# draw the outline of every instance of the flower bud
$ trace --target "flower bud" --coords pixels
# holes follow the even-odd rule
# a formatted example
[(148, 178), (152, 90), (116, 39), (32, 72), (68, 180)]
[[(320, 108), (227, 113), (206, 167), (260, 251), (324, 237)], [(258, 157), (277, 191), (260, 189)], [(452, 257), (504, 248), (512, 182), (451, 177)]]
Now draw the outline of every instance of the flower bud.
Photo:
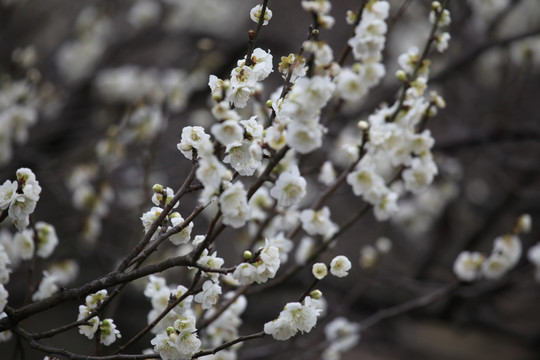
[(272, 108), (273, 104), (273, 101), (272, 100), (268, 100), (266, 103), (266, 107), (268, 108)]
[(363, 131), (367, 130), (369, 128), (369, 124), (368, 122), (364, 120), (360, 120), (358, 123), (358, 128), (362, 130)]
[(313, 290), (310, 294), (310, 297), (317, 300), (321, 299), (323, 294), (322, 293), (320, 290), (316, 289), (317, 290)]
[(407, 75), (405, 71), (401, 69), (400, 69), (396, 71), (395, 75), (398, 80), (402, 82), (406, 82), (408, 79)]
[(248, 260), (252, 259), (253, 255), (251, 251), (246, 250), (243, 254), (243, 258), (244, 260)]
[(153, 189), (154, 192), (160, 194), (158, 193), (162, 193), (164, 189), (162, 185), (160, 184), (155, 184), (152, 189)]

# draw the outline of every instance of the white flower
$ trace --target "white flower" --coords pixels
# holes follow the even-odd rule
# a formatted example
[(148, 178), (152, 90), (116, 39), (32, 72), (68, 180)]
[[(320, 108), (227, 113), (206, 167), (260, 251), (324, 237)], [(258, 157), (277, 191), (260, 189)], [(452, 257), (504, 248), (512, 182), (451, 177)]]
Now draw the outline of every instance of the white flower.
[(379, 199), (386, 188), (384, 180), (380, 175), (376, 173), (374, 168), (370, 166), (363, 166), (359, 165), (356, 170), (347, 175), (347, 183), (352, 186), (353, 193), (358, 196), (363, 195), (364, 199), (371, 203), (375, 203)]
[[(259, 4), (254, 7), (250, 10), (250, 17), (253, 22), (258, 23), (261, 16), (262, 10), (262, 5)], [(267, 7), (265, 10), (264, 16), (263, 25), (267, 25), (269, 21), (272, 17), (272, 11)]]
[(516, 265), (520, 258), (522, 253), (522, 246), (519, 237), (512, 235), (505, 235), (496, 238), (494, 241), (493, 255), (496, 253), (507, 258), (509, 267), (512, 267)]
[[(174, 196), (174, 190), (169, 187), (164, 188), (166, 189), (162, 189), (166, 192), (164, 194), (160, 192), (154, 192), (152, 197), (152, 201), (157, 207), (161, 206), (162, 201), (164, 206), (165, 205), (169, 203), (170, 201)], [(178, 203), (177, 202), (174, 207), (178, 207)]]
[(198, 168), (196, 171), (196, 176), (199, 181), (204, 185), (205, 189), (209, 189), (211, 191), (217, 191), (221, 184), (222, 180), (228, 177), (228, 171), (226, 167), (220, 162), (216, 156), (212, 155), (200, 159)]
[(185, 359), (182, 354), (177, 347), (176, 340), (179, 338), (175, 331), (170, 334), (161, 333), (157, 335), (151, 340), (151, 344), (154, 345), (154, 351), (160, 355), (161, 359), (166, 360), (172, 360)]
[(194, 353), (198, 351), (201, 346), (201, 342), (194, 331), (196, 329), (188, 329), (181, 332), (178, 336), (176, 343), (178, 349), (182, 356), (180, 359), (191, 359)]
[(99, 326), (100, 330), (100, 342), (106, 346), (111, 344), (116, 341), (117, 338), (121, 338), (120, 331), (116, 327), (112, 319), (105, 319), (101, 321)]
[(93, 294), (87, 296), (85, 300), (85, 304), (92, 310), (96, 308), (104, 301), (107, 296), (107, 290), (103, 289)]
[(3, 312), (5, 307), (7, 304), (9, 295), (3, 284), (0, 284), (0, 313), (2, 313)]
[(477, 279), (481, 276), (481, 270), (485, 257), (481, 253), (475, 252), (462, 251), (458, 256), (455, 261), (453, 266), (453, 270), (455, 274), (460, 280), (465, 281), (473, 281)]
[(415, 158), (412, 159), (410, 167), (403, 171), (402, 177), (405, 183), (405, 188), (410, 191), (414, 193), (418, 193), (426, 189), (426, 187), (432, 183), (435, 176), (438, 172), (437, 167), (431, 156), (427, 156), (429, 157)]
[(540, 268), (540, 243), (537, 243), (537, 244), (528, 249), (527, 256), (528, 259), (535, 267)]
[(159, 3), (152, 0), (138, 0), (129, 10), (127, 16), (127, 21), (136, 28), (143, 28), (151, 25), (157, 22), (161, 13), (161, 9)]
[(322, 263), (314, 263), (312, 269), (312, 273), (316, 279), (321, 280), (328, 274), (328, 270), (326, 264)]
[(397, 202), (399, 195), (395, 192), (391, 191), (386, 193), (374, 207), (374, 212), (375, 216), (378, 221), (384, 221), (389, 219), (399, 211), (399, 208)]
[(283, 231), (281, 231), (274, 236), (267, 238), (268, 244), (277, 247), (279, 251), (280, 262), (283, 263), (287, 262), (288, 258), (288, 254), (292, 249), (294, 245), (292, 241), (286, 237)]
[(32, 296), (32, 301), (38, 301), (43, 300), (51, 296), (58, 291), (59, 288), (57, 284), (57, 280), (54, 275), (50, 275), (47, 271), (43, 271), (43, 277), (39, 285), (38, 289)]
[(51, 225), (42, 221), (40, 221), (35, 224), (37, 243), (37, 255), (42, 258), (47, 258), (52, 254), (58, 243), (58, 238), (54, 226)]
[(22, 231), (15, 234), (13, 238), (14, 244), (17, 251), (16, 251), (22, 259), (26, 260), (31, 259), (34, 253), (34, 246), (35, 248), (33, 237), (34, 236), (33, 231), (29, 229), (26, 229)]
[(375, 245), (376, 248), (380, 253), (385, 254), (389, 252), (392, 248), (392, 242), (389, 238), (385, 237), (381, 237), (377, 239)]
[(227, 154), (223, 160), (224, 163), (229, 163), (241, 176), (250, 176), (261, 166), (262, 154), (262, 150), (258, 144), (249, 140), (244, 140), (238, 143), (232, 143), (227, 146), (226, 151)]
[(240, 263), (236, 268), (232, 275), (234, 279), (236, 279), (239, 283), (243, 285), (247, 285), (252, 283), (256, 281), (257, 277), (257, 268), (253, 265), (249, 263)]
[(326, 206), (320, 210), (316, 211), (309, 209), (304, 210), (301, 212), (300, 219), (302, 223), (302, 228), (310, 235), (322, 235), (326, 239), (330, 238), (338, 231), (338, 227), (335, 223), (330, 220), (330, 209)]
[(280, 258), (279, 249), (275, 246), (269, 244), (267, 239), (266, 244), (260, 252), (258, 259), (254, 264), (257, 269), (257, 277), (256, 282), (261, 283), (266, 282), (270, 278), (274, 278), (275, 275), (280, 266)]
[(281, 340), (281, 341), (289, 339), (297, 333), (297, 329), (292, 326), (292, 323), (280, 317), (276, 319), (269, 322), (265, 323), (264, 328), (265, 333), (272, 336), (275, 340)]
[(348, 275), (348, 271), (351, 269), (352, 265), (348, 258), (346, 256), (340, 255), (333, 258), (330, 264), (330, 270), (331, 274), (337, 277), (344, 277)]
[(502, 277), (511, 267), (508, 258), (500, 254), (493, 253), (487, 258), (486, 258), (482, 264), (481, 271), (483, 276), (488, 279), (496, 279)]
[(4, 210), (8, 208), (12, 202), (16, 199), (18, 186), (18, 182), (14, 181), (6, 180), (0, 187), (0, 210)]
[(327, 340), (338, 350), (342, 352), (349, 350), (357, 344), (360, 338), (360, 328), (359, 324), (348, 321), (345, 317), (337, 317), (326, 325), (324, 331)]
[(287, 303), (283, 310), (280, 314), (279, 317), (291, 323), (293, 328), (300, 331), (309, 333), (316, 324), (317, 320), (320, 310), (317, 309), (311, 306), (303, 305), (297, 301), (292, 303)]
[(322, 146), (322, 140), (324, 127), (318, 123), (314, 122), (309, 123), (293, 122), (287, 128), (285, 139), (289, 146), (302, 154), (307, 154)]
[(150, 228), (154, 221), (156, 221), (159, 216), (163, 210), (162, 208), (158, 207), (153, 207), (148, 211), (142, 214), (141, 218), (140, 218), (143, 224), (145, 232), (147, 232)]
[(368, 269), (374, 266), (376, 262), (378, 257), (378, 253), (375, 247), (374, 247), (370, 245), (365, 245), (367, 246), (362, 247), (360, 253), (359, 263), (362, 268)]
[(297, 167), (294, 167), (289, 171), (281, 173), (274, 186), (270, 191), (270, 195), (278, 201), (278, 205), (282, 207), (287, 207), (298, 204), (305, 195), (306, 193), (306, 180), (301, 176)]
[(18, 194), (14, 200), (9, 207), (8, 214), (11, 218), (16, 228), (21, 231), (25, 229), (29, 224), (29, 217), (34, 211), (37, 204), (36, 200), (31, 199), (23, 194)]
[(244, 225), (249, 218), (250, 209), (247, 202), (247, 193), (241, 181), (237, 181), (222, 193), (219, 199), (220, 208), (223, 214), (223, 223), (231, 226), (234, 228), (238, 228)]
[(321, 167), (320, 172), (318, 177), (318, 181), (327, 186), (328, 186), (333, 183), (336, 178), (336, 172), (331, 161), (325, 161)]
[[(99, 319), (96, 315), (87, 321), (88, 325), (79, 325), (79, 330), (80, 334), (85, 335), (89, 339), (93, 339), (94, 335), (98, 328), (99, 324)], [(85, 305), (79, 305), (79, 314), (77, 320), (79, 321), (87, 317), (90, 313), (92, 309)]]
[(449, 40), (452, 38), (448, 32), (443, 32), (436, 37), (436, 45), (437, 51), (441, 52), (441, 53), (445, 51), (448, 47)]
[(197, 302), (202, 304), (202, 309), (210, 309), (219, 300), (219, 296), (222, 292), (221, 288), (218, 283), (216, 283), (211, 280), (206, 280), (203, 285), (202, 291), (195, 295), (194, 300)]
[[(193, 222), (191, 222), (180, 231), (170, 236), (169, 239), (174, 245), (178, 245), (187, 243), (190, 239), (192, 230), (194, 225)], [(172, 226), (167, 229), (170, 230), (174, 227), (181, 227), (184, 222), (184, 220), (177, 211), (169, 215)]]
[[(10, 257), (6, 251), (5, 247), (0, 242), (0, 284), (6, 284), (9, 282), (10, 274), (11, 270), (7, 266), (12, 263), (11, 262)], [(1, 239), (4, 232), (3, 230), (0, 234)], [(10, 239), (7, 240), (11, 243)]]
[(220, 123), (214, 124), (211, 128), (211, 132), (218, 141), (222, 144), (226, 146), (230, 145), (234, 143), (239, 143), (243, 140), (244, 136), (244, 130), (236, 120), (227, 120)]
[(199, 156), (202, 157), (209, 155), (213, 152), (213, 146), (210, 139), (210, 135), (206, 134), (203, 127), (199, 126), (188, 126), (183, 128), (182, 132), (181, 141), (177, 146), (177, 147), (182, 153), (185, 157), (191, 160), (192, 158), (193, 150), (196, 150)]
[(297, 264), (302, 265), (306, 263), (309, 257), (313, 252), (315, 248), (315, 244), (313, 239), (311, 237), (305, 236), (300, 240), (300, 242), (295, 253), (295, 260)]
[(359, 100), (367, 94), (368, 88), (366, 83), (362, 75), (355, 72), (350, 69), (345, 68), (333, 79), (337, 87), (337, 91), (342, 99), (351, 102), (355, 102)]
[[(272, 66), (272, 62), (273, 58), (271, 54), (259, 48), (255, 48), (253, 52), (251, 58), (251, 66), (257, 81), (261, 81), (268, 77), (271, 72), (273, 71)], [(237, 66), (245, 66), (245, 59), (238, 61)]]

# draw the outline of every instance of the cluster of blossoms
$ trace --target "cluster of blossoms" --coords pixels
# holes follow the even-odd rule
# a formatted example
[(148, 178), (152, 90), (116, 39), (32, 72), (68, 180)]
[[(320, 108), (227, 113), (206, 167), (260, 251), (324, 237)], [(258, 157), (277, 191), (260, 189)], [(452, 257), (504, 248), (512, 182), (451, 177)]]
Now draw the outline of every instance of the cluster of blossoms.
[(334, 276), (342, 278), (347, 276), (350, 269), (351, 269), (352, 265), (350, 261), (347, 257), (343, 255), (339, 255), (332, 259), (329, 267), (323, 263), (315, 263), (312, 267), (312, 273), (316, 279), (321, 280), (328, 275), (328, 268), (330, 269), (330, 273)]
[(72, 193), (72, 202), (75, 208), (85, 212), (86, 216), (83, 225), (82, 236), (84, 240), (92, 245), (101, 233), (102, 223), (102, 219), (108, 215), (112, 201), (114, 200), (114, 193), (110, 185), (106, 182), (98, 183), (99, 169), (96, 165), (87, 164), (87, 165), (82, 164), (73, 168), (66, 180), (66, 184), (68, 188)]
[[(353, 192), (374, 206), (375, 217), (381, 221), (390, 219), (398, 213), (398, 198), (407, 191), (417, 194), (423, 192), (433, 181), (438, 169), (431, 152), (434, 142), (429, 130), (423, 130), (422, 121), (435, 114), (437, 107), (445, 107), (444, 101), (437, 93), (431, 92), (429, 100), (423, 95), (427, 86), (428, 70), (428, 61), (421, 59), (417, 48), (411, 48), (408, 52), (400, 56), (398, 60), (401, 69), (397, 73), (397, 77), (407, 83), (402, 98), (389, 107), (384, 106), (369, 117), (367, 122), (359, 121), (359, 127), (367, 132), (369, 141), (363, 145), (366, 152), (354, 169), (347, 177), (347, 182), (352, 186)], [(446, 22), (440, 22), (441, 14), (433, 22), (433, 26), (449, 25), (449, 14)], [(392, 188), (386, 184), (400, 174), (401, 182), (396, 182)], [(447, 11), (438, 8), (439, 13)]]
[[(121, 338), (120, 332), (116, 327), (112, 319), (107, 318), (102, 320), (97, 316), (93, 316), (87, 320), (87, 325), (80, 325), (79, 330), (80, 334), (84, 335), (90, 339), (94, 338), (95, 334), (99, 331), (98, 335), (100, 338), (100, 343), (108, 346), (115, 342), (117, 338)], [(85, 300), (85, 305), (80, 305), (79, 310), (78, 321), (88, 318), (105, 300), (107, 296), (107, 290), (101, 290), (96, 293), (87, 296)]]
[[(385, 69), (382, 63), (382, 52), (384, 48), (386, 39), (387, 26), (385, 21), (388, 16), (390, 4), (386, 1), (370, 1), (363, 10), (360, 20), (355, 28), (355, 35), (349, 39), (348, 43), (352, 50), (356, 63), (350, 67), (342, 68), (338, 75), (334, 79), (337, 86), (337, 92), (341, 99), (351, 103), (356, 102), (365, 96), (371, 88), (378, 84), (380, 80), (385, 74)], [(348, 20), (353, 25), (357, 20), (359, 14), (349, 13)]]
[(329, 14), (331, 10), (331, 2), (327, 0), (305, 0), (301, 2), (302, 8), (306, 11), (311, 12), (317, 15), (317, 23), (321, 26), (326, 29), (331, 29), (335, 23), (335, 19)]
[(105, 101), (109, 103), (114, 102), (134, 104), (142, 100), (150, 101), (153, 104), (166, 104), (167, 108), (170, 112), (177, 113), (185, 109), (189, 97), (192, 91), (200, 88), (202, 85), (200, 79), (204, 77), (198, 72), (187, 74), (185, 70), (177, 68), (171, 68), (162, 70), (153, 68), (143, 68), (133, 65), (127, 65), (120, 67), (100, 70), (94, 81), (94, 85), (97, 90), (100, 97)]
[(13, 143), (21, 145), (26, 142), (28, 138), (28, 129), (36, 123), (38, 118), (38, 109), (39, 103), (36, 92), (35, 84), (27, 79), (10, 82), (3, 82), (0, 92), (0, 165), (5, 164), (11, 159), (13, 152)]
[(341, 354), (353, 348), (360, 341), (360, 326), (356, 323), (351, 322), (344, 317), (339, 316), (327, 324), (324, 329), (324, 332), (328, 345), (320, 356), (324, 360), (338, 360), (341, 358)]
[(284, 308), (280, 313), (278, 318), (264, 324), (264, 332), (277, 340), (287, 340), (295, 335), (299, 331), (309, 333), (317, 323), (317, 319), (322, 310), (318, 300), (311, 297), (306, 297), (302, 303), (296, 302), (287, 303)]
[(376, 240), (375, 245), (367, 245), (361, 248), (360, 252), (359, 263), (360, 266), (365, 269), (369, 269), (375, 266), (381, 256), (386, 254), (391, 251), (392, 245), (391, 240), (386, 237), (381, 237)]
[(270, 245), (266, 240), (266, 245), (257, 251), (257, 256), (253, 258), (250, 262), (245, 262), (238, 264), (233, 274), (233, 278), (243, 285), (247, 285), (255, 282), (260, 283), (264, 283), (275, 276), (280, 266), (280, 251), (276, 246)]
[(56, 64), (60, 73), (67, 82), (74, 83), (81, 81), (90, 75), (105, 52), (107, 47), (108, 41), (112, 31), (112, 25), (111, 20), (96, 7), (92, 5), (83, 8), (77, 17), (74, 27), (75, 38), (63, 44), (58, 50), (56, 57)]
[[(529, 232), (531, 227), (531, 220), (529, 215), (525, 214), (519, 217), (514, 234), (507, 234), (496, 238), (490, 255), (486, 257), (483, 253), (476, 252), (462, 251), (455, 260), (453, 268), (455, 274), (461, 281), (474, 281), (481, 278), (492, 279), (500, 278), (513, 268), (517, 264), (521, 257), (522, 253), (522, 244), (518, 234)], [(534, 250), (530, 251), (528, 256), (534, 258)]]
[(16, 181), (6, 180), (0, 187), (0, 209), (3, 214), (6, 210), (8, 215), (11, 219), (15, 227), (20, 231), (26, 230), (30, 222), (29, 217), (34, 211), (40, 196), (41, 191), (41, 187), (38, 182), (34, 173), (29, 168), (21, 168), (16, 171)]
[[(194, 225), (192, 222), (184, 225), (184, 218), (179, 214), (181, 213), (174, 211), (176, 212), (169, 213), (166, 219), (160, 225), (159, 223), (158, 231), (153, 233), (154, 236), (160, 233), (162, 226), (166, 226), (167, 231), (175, 229), (173, 233), (169, 236), (169, 239), (174, 245), (187, 244), (191, 238), (191, 232)], [(166, 188), (159, 184), (155, 184), (153, 188), (154, 193), (151, 201), (156, 205), (142, 215), (141, 219), (145, 232), (149, 231), (153, 223), (156, 221), (163, 211), (163, 207), (169, 203), (172, 199), (174, 194), (172, 189), (168, 187)], [(178, 206), (177, 202), (174, 207)]]

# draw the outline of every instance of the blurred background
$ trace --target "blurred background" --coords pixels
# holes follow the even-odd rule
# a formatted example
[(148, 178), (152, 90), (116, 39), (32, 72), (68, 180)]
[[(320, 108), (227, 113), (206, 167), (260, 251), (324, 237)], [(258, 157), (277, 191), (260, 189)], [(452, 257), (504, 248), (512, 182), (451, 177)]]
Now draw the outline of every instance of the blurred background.
[[(340, 314), (357, 323), (378, 311), (430, 294), (455, 280), (451, 265), (462, 249), (490, 253), (495, 237), (512, 231), (519, 214), (529, 213), (533, 221), (532, 232), (522, 235), (523, 257), (517, 267), (501, 279), (465, 284), (432, 304), (383, 321), (363, 331), (358, 346), (343, 355), (343, 359), (532, 359), (540, 358), (540, 285), (525, 255), (528, 248), (539, 242), (540, 186), (540, 5), (537, 0), (450, 1), (452, 19), (450, 49), (442, 55), (433, 51), (429, 86), (445, 98), (447, 106), (427, 123), (434, 136), (439, 175), (432, 188), (417, 197), (402, 199), (399, 215), (391, 222), (377, 223), (370, 212), (346, 232), (321, 260), (347, 253), (354, 265), (348, 278), (319, 283), (328, 304), (327, 314), (311, 333), (282, 343), (268, 338), (247, 342), (239, 351), (239, 359), (317, 359), (324, 347), (324, 325)], [(255, 28), (248, 11), (258, 2), (241, 0), (35, 1), (0, 0), (0, 181), (13, 178), (18, 167), (32, 168), (43, 189), (34, 217), (55, 225), (60, 244), (50, 260), (37, 262), (34, 280), (53, 263), (78, 264), (78, 275), (67, 287), (79, 286), (113, 269), (117, 262), (143, 235), (140, 215), (151, 207), (151, 185), (158, 183), (177, 189), (192, 166), (176, 149), (184, 125), (211, 125), (208, 78), (211, 73), (223, 79), (246, 53), (249, 29)], [(422, 49), (429, 35), (429, 0), (392, 0), (384, 62), (388, 76), (360, 103), (347, 105), (328, 128), (332, 137), (321, 151), (330, 153), (339, 169), (339, 144), (352, 134), (350, 130), (383, 102), (393, 103), (399, 87), (394, 75), (398, 56), (412, 46)], [(269, 1), (274, 16), (258, 37), (257, 46), (271, 50), (276, 70), (280, 57), (299, 51), (313, 18), (302, 10), (300, 1)], [(260, 332), (264, 323), (276, 317), (285, 302), (295, 301), (312, 280), (307, 268), (278, 288), (251, 292), (240, 333)], [(127, 288), (108, 310), (126, 341), (145, 325), (151, 305), (141, 292), (144, 281)], [(321, 30), (320, 38), (327, 41), (338, 59), (353, 29), (344, 20), (347, 10), (356, 10), (360, 1), (333, 1), (331, 15), (337, 19), (332, 30)], [(40, 332), (75, 320), (83, 298), (23, 322), (24, 328)], [(246, 244), (246, 230), (226, 230), (215, 245), (229, 267), (237, 261)], [(343, 185), (329, 201), (333, 220), (340, 224), (364, 204)], [(95, 344), (73, 330), (47, 340), (48, 344), (90, 355)], [(9, 305), (17, 307), (24, 302), (29, 265), (22, 261), (11, 274)], [(40, 359), (44, 356), (13, 340), (0, 344), (0, 358)], [(368, 250), (382, 236), (391, 240), (392, 251), (373, 258)], [(275, 70), (261, 93), (262, 104), (283, 81)], [(189, 275), (181, 268), (165, 273), (170, 283), (187, 285)], [(6, 126), (11, 101), (22, 107), (17, 126)], [(194, 193), (180, 203), (184, 218), (198, 201)], [(308, 175), (321, 152), (307, 155), (302, 171)], [(208, 216), (197, 220), (192, 234), (203, 234), (208, 226)], [(313, 199), (320, 189), (314, 173), (307, 196)], [(135, 352), (150, 347), (149, 335), (129, 350)], [(14, 232), (7, 220), (0, 225), (4, 239)], [(173, 247), (155, 256), (152, 262), (169, 255)]]

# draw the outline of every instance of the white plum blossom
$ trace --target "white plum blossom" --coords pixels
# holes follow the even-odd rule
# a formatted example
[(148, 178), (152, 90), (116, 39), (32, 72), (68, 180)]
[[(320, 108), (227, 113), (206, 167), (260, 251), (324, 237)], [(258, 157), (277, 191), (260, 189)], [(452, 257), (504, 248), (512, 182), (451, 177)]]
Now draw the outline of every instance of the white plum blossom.
[(324, 329), (325, 337), (330, 343), (332, 348), (339, 352), (344, 352), (349, 350), (357, 344), (360, 338), (360, 328), (359, 324), (351, 322), (344, 317), (337, 317), (327, 324)]
[(103, 345), (108, 346), (114, 342), (115, 342), (117, 338), (121, 338), (120, 331), (116, 327), (112, 319), (105, 319), (100, 322), (99, 328), (100, 330), (100, 341)]
[(301, 176), (297, 167), (293, 167), (292, 170), (281, 173), (274, 186), (270, 191), (270, 195), (277, 200), (280, 207), (287, 207), (298, 204), (306, 194), (306, 180)]
[(287, 303), (284, 308), (280, 313), (277, 319), (265, 323), (264, 328), (265, 333), (273, 336), (274, 339), (279, 340), (286, 340), (295, 335), (299, 331), (309, 333), (316, 324), (318, 316), (320, 315), (321, 311), (310, 297), (304, 298), (304, 303), (296, 302)]
[(274, 339), (282, 341), (287, 340), (292, 337), (298, 332), (294, 327), (293, 328), (292, 323), (283, 318), (279, 317), (272, 321), (265, 323), (264, 328), (264, 332), (267, 334), (272, 335)]
[(5, 306), (7, 305), (9, 293), (8, 293), (3, 284), (0, 284), (0, 313), (3, 313)]
[(234, 228), (238, 228), (244, 225), (249, 218), (250, 209), (247, 202), (247, 193), (241, 181), (237, 181), (228, 188), (220, 195), (219, 200), (220, 208), (223, 215), (223, 223)]
[(58, 243), (58, 238), (54, 226), (51, 225), (42, 221), (38, 221), (35, 226), (37, 242), (37, 248), (36, 255), (42, 258), (47, 258), (52, 254)]
[(229, 163), (241, 176), (250, 176), (254, 174), (257, 169), (261, 166), (262, 154), (262, 150), (259, 145), (246, 139), (237, 143), (232, 143), (227, 146), (226, 151), (227, 154), (223, 160), (224, 163)]
[(312, 267), (312, 273), (316, 279), (321, 280), (328, 274), (328, 269), (325, 263), (314, 263)]
[(32, 295), (32, 301), (38, 301), (43, 300), (51, 296), (58, 291), (59, 288), (57, 284), (57, 278), (53, 275), (49, 274), (47, 271), (43, 271), (43, 278), (42, 278), (37, 291)]
[(300, 215), (300, 219), (302, 223), (302, 228), (310, 235), (320, 235), (327, 239), (331, 238), (338, 230), (338, 226), (330, 219), (330, 209), (326, 206), (321, 209), (317, 211), (310, 209), (303, 210)]
[(331, 274), (337, 277), (345, 277), (348, 275), (348, 271), (351, 269), (352, 265), (350, 261), (347, 257), (343, 255), (340, 255), (333, 258), (330, 264), (330, 270)]
[[(99, 325), (99, 317), (95, 316), (87, 320), (88, 325), (79, 325), (79, 334), (84, 335), (89, 339), (93, 339), (95, 334), (98, 329)], [(77, 320), (79, 321), (87, 317), (91, 313), (92, 309), (86, 305), (79, 305), (79, 312)]]
[(182, 153), (185, 157), (191, 160), (193, 155), (193, 150), (196, 150), (198, 155), (202, 157), (209, 155), (213, 152), (213, 146), (210, 139), (210, 135), (206, 134), (203, 127), (199, 126), (188, 126), (183, 128), (182, 133), (181, 140), (177, 147)]
[(26, 260), (33, 258), (35, 246), (34, 241), (34, 236), (33, 231), (29, 229), (26, 229), (22, 231), (15, 234), (13, 238), (14, 245), (20, 258)]
[[(250, 17), (253, 22), (258, 23), (262, 14), (262, 12), (263, 6), (259, 4), (254, 7), (250, 10)], [(263, 25), (267, 25), (269, 21), (272, 17), (272, 11), (266, 7), (263, 20)]]
[(12, 202), (16, 199), (17, 194), (17, 190), (19, 185), (17, 181), (5, 180), (4, 184), (0, 185), (0, 210), (4, 210), (8, 208)]
[(323, 164), (320, 169), (320, 172), (318, 177), (318, 181), (322, 183), (323, 185), (328, 186), (333, 183), (336, 178), (336, 172), (332, 163), (332, 162), (327, 160)]
[(481, 275), (481, 270), (485, 257), (480, 253), (476, 252), (462, 251), (458, 256), (455, 261), (453, 266), (453, 270), (456, 276), (462, 281), (473, 281), (478, 279)]
[(219, 296), (222, 292), (221, 288), (219, 284), (210, 280), (206, 280), (203, 285), (202, 291), (195, 295), (194, 300), (197, 302), (202, 304), (202, 309), (208, 309), (212, 308), (214, 304), (216, 304), (219, 299)]
[(147, 233), (154, 221), (158, 220), (157, 219), (160, 215), (163, 210), (162, 208), (158, 207), (152, 207), (149, 211), (145, 212), (140, 218), (144, 227), (144, 231)]
[(236, 120), (227, 120), (220, 123), (214, 124), (211, 128), (211, 132), (218, 141), (223, 145), (228, 146), (235, 143), (241, 143), (244, 137), (244, 130)]
[(268, 241), (266, 241), (266, 245), (258, 251), (259, 254), (253, 263), (249, 263), (245, 262), (238, 265), (233, 273), (233, 277), (243, 285), (247, 285), (254, 282), (263, 283), (267, 281), (271, 278), (274, 278), (280, 266), (280, 257), (279, 250), (277, 247), (270, 245)]
[[(193, 222), (191, 222), (180, 231), (170, 236), (169, 239), (174, 245), (186, 244), (190, 240), (191, 236), (191, 232), (194, 226)], [(184, 220), (178, 212), (174, 212), (169, 215), (169, 218), (171, 222), (172, 226), (167, 229), (170, 230), (174, 227), (179, 227), (184, 224)]]
[[(251, 58), (251, 66), (257, 81), (262, 81), (268, 77), (273, 70), (272, 62), (273, 58), (271, 54), (260, 48), (256, 48), (253, 52)], [(245, 59), (237, 61), (237, 66), (245, 66)]]

